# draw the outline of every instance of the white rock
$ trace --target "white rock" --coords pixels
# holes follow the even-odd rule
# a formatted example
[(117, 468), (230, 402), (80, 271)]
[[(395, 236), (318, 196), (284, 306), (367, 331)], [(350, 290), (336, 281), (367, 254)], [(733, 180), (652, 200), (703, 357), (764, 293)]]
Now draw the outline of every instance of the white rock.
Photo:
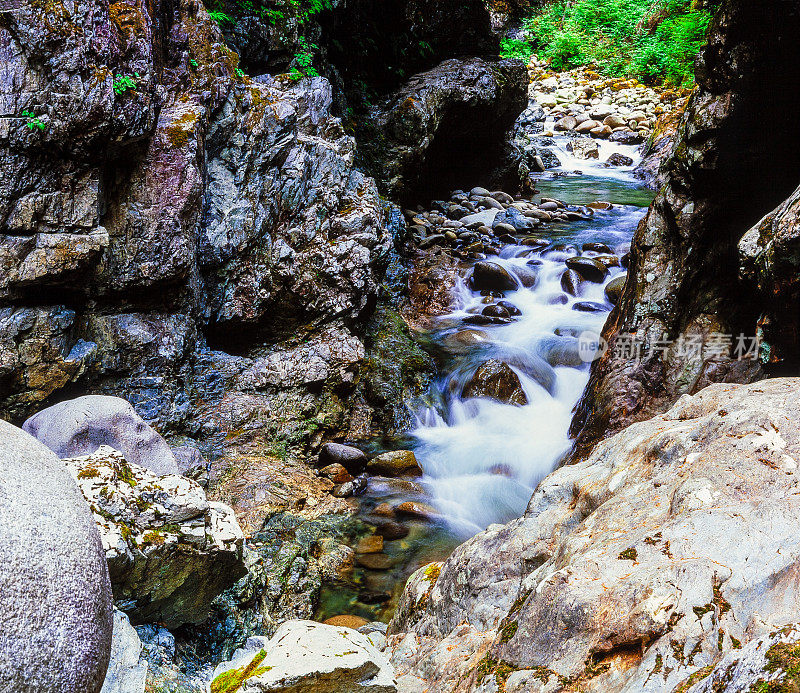
[(241, 693), (355, 693), (397, 693), (398, 689), (393, 670), (386, 657), (376, 649), (366, 636), (351, 629), (321, 624), (311, 621), (296, 620), (283, 623), (268, 642), (253, 638), (249, 639), (245, 648), (236, 651), (232, 659), (217, 666), (208, 687), (209, 692), (214, 680), (225, 672), (250, 667), (253, 673), (243, 682)]
[(148, 668), (145, 662), (140, 663), (140, 656), (143, 645), (125, 613), (115, 609), (114, 614), (111, 657), (103, 686), (100, 693), (144, 693)]

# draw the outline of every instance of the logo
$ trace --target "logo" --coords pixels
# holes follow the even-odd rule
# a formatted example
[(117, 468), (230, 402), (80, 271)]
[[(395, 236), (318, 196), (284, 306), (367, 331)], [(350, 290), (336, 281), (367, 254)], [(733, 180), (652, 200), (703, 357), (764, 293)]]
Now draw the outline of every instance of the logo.
[(608, 349), (608, 343), (599, 333), (592, 331), (583, 331), (578, 338), (578, 353), (583, 362), (590, 363), (602, 357)]

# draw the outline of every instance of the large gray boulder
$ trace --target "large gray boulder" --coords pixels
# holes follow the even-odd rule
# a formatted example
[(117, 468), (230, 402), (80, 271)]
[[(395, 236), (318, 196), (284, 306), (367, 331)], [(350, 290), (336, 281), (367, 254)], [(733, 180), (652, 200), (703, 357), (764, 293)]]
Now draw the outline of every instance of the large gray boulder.
[(41, 411), (23, 422), (23, 430), (28, 432), (62, 458), (76, 457), (93, 453), (103, 444), (120, 451), (127, 461), (161, 475), (178, 474), (179, 470), (174, 456), (164, 439), (140, 417), (129, 402), (121, 398), (101, 395), (88, 395), (58, 403)]
[(89, 508), (63, 464), (50, 450), (17, 427), (0, 420), (0, 610), (2, 621), (0, 632), (0, 690), (18, 693), (96, 693), (102, 686), (108, 664), (112, 637), (112, 604), (108, 570), (99, 535)]
[[(588, 693), (659, 693), (678, 690), (686, 681), (698, 682), (717, 666), (720, 680), (732, 661), (745, 659), (740, 647), (800, 621), (800, 597), (796, 577), (800, 568), (800, 497), (797, 492), (800, 469), (800, 378), (776, 378), (748, 385), (711, 385), (694, 396), (684, 395), (667, 413), (629, 427), (599, 444), (584, 462), (559, 468), (539, 484), (523, 517), (504, 526), (494, 525), (458, 547), (439, 569), (423, 568), (410, 578), (390, 629), (388, 642), (397, 674), (427, 679), (430, 693), (483, 691), (496, 676), (508, 678), (506, 690), (546, 693), (575, 690), (575, 685)], [(699, 690), (743, 691), (751, 688), (709, 688)]]

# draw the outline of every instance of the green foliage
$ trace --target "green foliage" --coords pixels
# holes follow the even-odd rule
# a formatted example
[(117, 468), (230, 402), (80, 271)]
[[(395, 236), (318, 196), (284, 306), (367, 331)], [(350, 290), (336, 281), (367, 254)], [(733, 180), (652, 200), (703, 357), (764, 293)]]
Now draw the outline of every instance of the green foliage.
[(135, 90), (137, 86), (136, 80), (140, 77), (138, 73), (134, 73), (134, 76), (126, 75), (116, 75), (113, 82), (113, 89), (116, 94), (119, 95), (123, 94), (129, 90)]
[(314, 53), (319, 47), (315, 44), (307, 40), (304, 36), (300, 36), (298, 42), (298, 49), (293, 58), (293, 62), (290, 73), (290, 78), (295, 81), (305, 77), (313, 77), (320, 76), (318, 72), (313, 66)]
[(209, 10), (208, 14), (210, 18), (222, 27), (226, 24), (230, 24), (235, 25), (236, 21), (232, 17), (225, 13), (221, 11)]
[(525, 40), (506, 39), (502, 46), (502, 56), (525, 58), (534, 53), (549, 60), (553, 68), (559, 70), (593, 64), (605, 74), (614, 77), (635, 77), (646, 84), (662, 83), (679, 86), (689, 86), (693, 81), (693, 62), (705, 42), (713, 12), (702, 7), (694, 0), (572, 0), (568, 3), (562, 0), (547, 5), (524, 22)]
[(38, 117), (33, 113), (29, 111), (21, 111), (21, 117), (26, 119), (26, 126), (31, 130), (35, 130), (37, 129), (42, 131), (46, 129), (46, 124)]

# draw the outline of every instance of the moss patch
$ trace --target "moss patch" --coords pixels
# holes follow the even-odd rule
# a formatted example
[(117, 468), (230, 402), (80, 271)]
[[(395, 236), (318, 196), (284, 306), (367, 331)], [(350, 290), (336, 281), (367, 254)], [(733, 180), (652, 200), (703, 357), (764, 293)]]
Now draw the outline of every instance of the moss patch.
[(674, 693), (684, 693), (690, 689), (693, 685), (709, 675), (713, 669), (713, 665), (709, 665), (702, 668), (692, 674), (675, 689)]
[(783, 671), (783, 675), (777, 680), (769, 681), (759, 680), (750, 689), (752, 693), (797, 693), (800, 689), (800, 644), (786, 643), (776, 643), (770, 647), (766, 654), (767, 664), (765, 668), (766, 672), (773, 674)]
[(215, 678), (210, 685), (210, 693), (234, 693), (239, 690), (244, 682), (248, 679), (266, 672), (273, 668), (269, 666), (259, 667), (266, 655), (265, 650), (261, 649), (248, 664), (242, 667), (224, 672)]
[(619, 553), (618, 558), (620, 560), (627, 560), (636, 561), (638, 556), (637, 549), (631, 547)]

